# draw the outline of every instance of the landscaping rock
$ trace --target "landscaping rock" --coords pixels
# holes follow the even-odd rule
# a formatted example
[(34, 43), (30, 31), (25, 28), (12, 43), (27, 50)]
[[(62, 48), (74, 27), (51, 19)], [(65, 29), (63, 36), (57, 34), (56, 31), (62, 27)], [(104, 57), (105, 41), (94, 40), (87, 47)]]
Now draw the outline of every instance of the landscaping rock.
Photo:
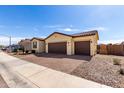
[[(112, 61), (110, 56), (110, 58), (106, 56), (105, 58), (104, 55), (98, 55), (94, 57), (93, 57), (91, 61), (84, 64), (85, 63), (83, 63), (72, 72), (71, 74), (74, 75), (90, 80), (92, 80), (96, 82), (104, 84), (109, 86), (116, 87), (124, 87), (124, 76), (119, 74), (118, 71), (120, 70), (120, 66), (113, 65), (113, 59)], [(122, 72), (124, 71), (123, 69)]]

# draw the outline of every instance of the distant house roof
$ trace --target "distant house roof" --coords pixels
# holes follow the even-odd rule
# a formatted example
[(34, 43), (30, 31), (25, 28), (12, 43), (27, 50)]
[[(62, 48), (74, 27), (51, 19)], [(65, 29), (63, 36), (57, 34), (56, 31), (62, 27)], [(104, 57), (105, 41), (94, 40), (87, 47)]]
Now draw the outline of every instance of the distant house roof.
[(42, 41), (44, 41), (44, 39), (42, 38), (33, 37), (31, 40), (32, 41), (34, 39)]
[(31, 42), (30, 39), (24, 39), (20, 41), (19, 44), (24, 43), (30, 43)]
[(82, 36), (88, 36), (97, 34), (99, 32), (97, 30), (93, 30), (93, 31), (84, 32), (73, 34), (72, 35), (73, 37)]
[[(54, 34), (57, 34), (55, 33), (59, 34), (71, 37), (78, 37), (85, 36), (89, 36), (97, 34), (98, 35), (98, 31), (97, 30), (94, 30), (90, 31), (84, 32), (73, 34), (71, 34), (71, 35), (58, 32), (55, 32), (51, 34), (46, 38), (44, 39), (47, 39), (48, 38)], [(99, 38), (100, 37), (98, 37), (98, 38)]]
[(19, 42), (30, 42), (30, 39), (24, 39)]

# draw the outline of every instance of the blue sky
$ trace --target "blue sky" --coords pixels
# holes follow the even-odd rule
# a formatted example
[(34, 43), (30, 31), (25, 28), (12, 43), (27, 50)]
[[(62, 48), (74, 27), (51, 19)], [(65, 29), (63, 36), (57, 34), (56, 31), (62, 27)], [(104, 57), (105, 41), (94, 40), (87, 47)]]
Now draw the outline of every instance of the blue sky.
[(99, 33), (99, 37), (100, 37), (99, 43), (108, 43), (110, 42), (115, 43), (120, 42), (124, 40), (124, 6), (89, 6), (83, 5), (81, 6), (0, 6), (0, 44), (2, 44), (4, 43), (8, 44), (8, 38), (2, 36), (2, 35), (6, 35), (10, 36), (11, 34), (13, 43), (17, 42), (18, 41), (23, 38), (42, 37), (47, 37), (47, 36), (55, 31), (62, 32), (67, 34), (71, 34), (81, 32), (97, 29)]

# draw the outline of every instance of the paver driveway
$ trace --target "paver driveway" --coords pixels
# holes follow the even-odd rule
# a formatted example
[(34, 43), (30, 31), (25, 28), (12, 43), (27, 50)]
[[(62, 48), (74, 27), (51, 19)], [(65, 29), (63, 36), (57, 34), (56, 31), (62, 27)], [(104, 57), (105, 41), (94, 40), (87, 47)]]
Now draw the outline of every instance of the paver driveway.
[(23, 87), (28, 88), (41, 87), (48, 87), (46, 88), (52, 87), (56, 88), (59, 87), (59, 88), (63, 87), (67, 88), (69, 87), (73, 88), (78, 87), (78, 88), (80, 87), (84, 88), (82, 87), (103, 88), (108, 88), (110, 87), (100, 84), (90, 81), (74, 76), (64, 73), (50, 69), (49, 68), (34, 64), (27, 61), (21, 60), (17, 58), (10, 56), (2, 52), (0, 52), (0, 60), (1, 58), (0, 67), (0, 73), (10, 88), (11, 87)]

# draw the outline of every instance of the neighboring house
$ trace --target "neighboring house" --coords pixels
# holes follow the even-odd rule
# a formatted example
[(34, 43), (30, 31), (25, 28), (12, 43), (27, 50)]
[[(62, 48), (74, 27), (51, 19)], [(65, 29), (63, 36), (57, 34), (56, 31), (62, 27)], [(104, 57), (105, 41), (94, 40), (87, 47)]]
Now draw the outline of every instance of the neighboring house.
[(55, 32), (50, 35), (45, 39), (45, 43), (46, 53), (57, 53), (71, 55), (88, 55), (92, 56), (96, 54), (97, 52), (97, 42), (99, 39), (98, 33), (97, 30), (94, 30), (92, 31), (79, 33), (70, 35), (57, 32)]
[(31, 39), (31, 46), (32, 50), (33, 50), (37, 53), (41, 53), (45, 52), (45, 43), (44, 39), (40, 38), (37, 38), (35, 37)]
[(20, 45), (16, 45), (14, 44), (12, 45), (11, 46), (11, 51), (14, 52), (14, 51), (19, 49), (20, 48), (22, 47)]
[(31, 47), (31, 40), (29, 39), (23, 39), (25, 40), (21, 40), (18, 44), (24, 48), (24, 51), (31, 51), (32, 50)]

